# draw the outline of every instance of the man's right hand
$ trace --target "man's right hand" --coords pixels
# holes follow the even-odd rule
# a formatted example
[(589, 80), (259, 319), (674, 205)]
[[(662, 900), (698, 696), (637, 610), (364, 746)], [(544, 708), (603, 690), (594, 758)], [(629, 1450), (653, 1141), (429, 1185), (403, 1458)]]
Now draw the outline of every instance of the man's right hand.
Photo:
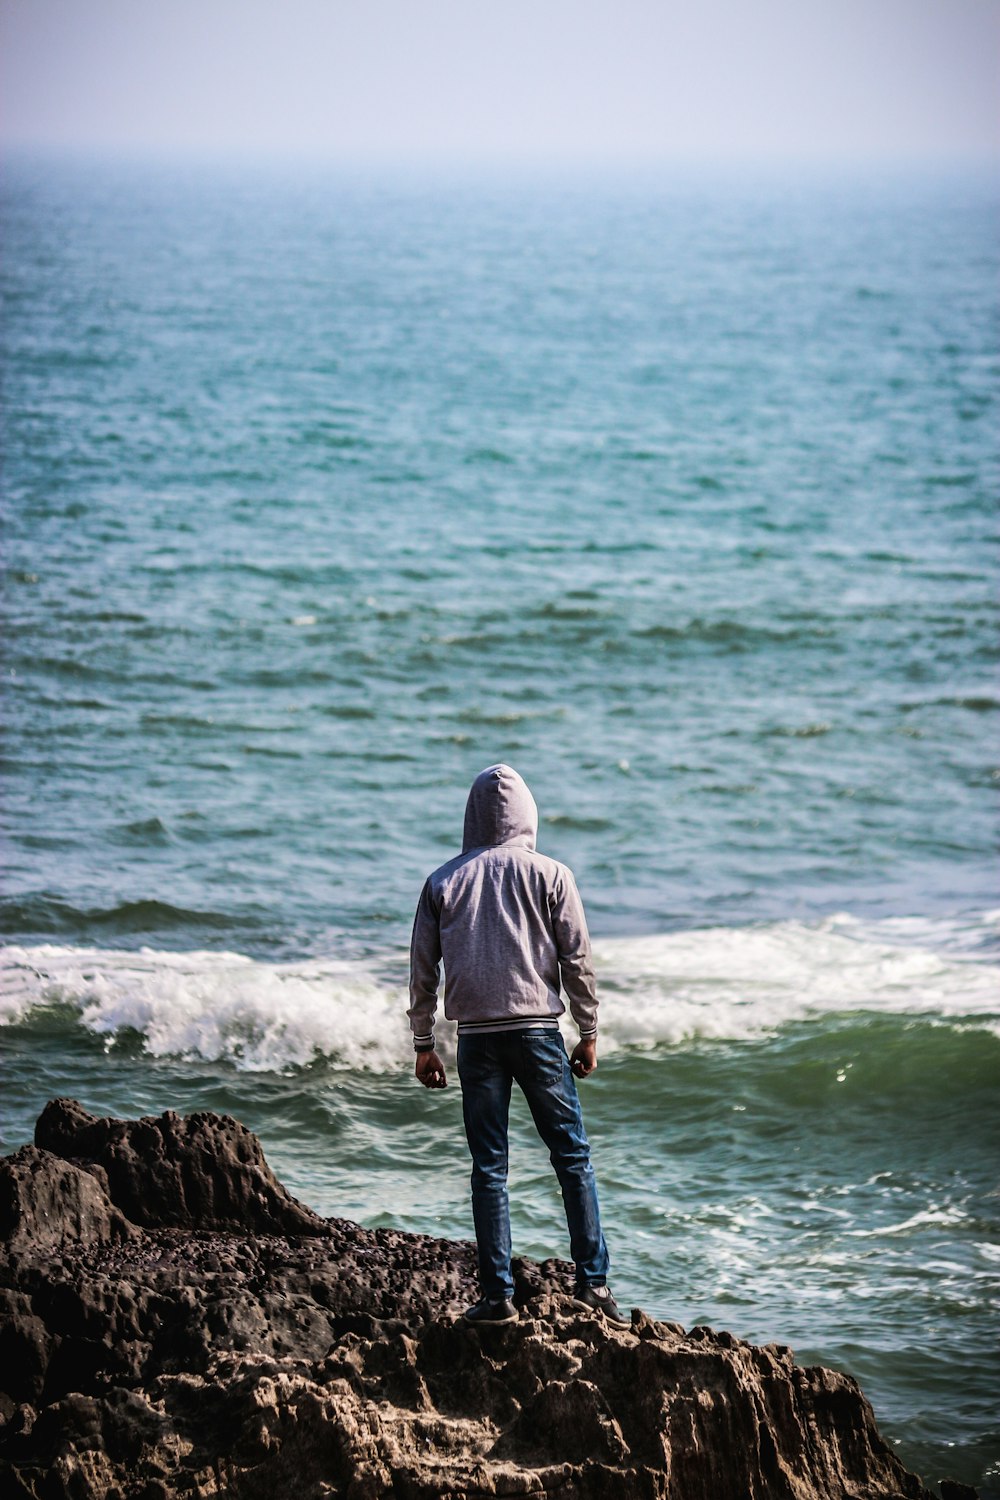
[(444, 1067), (436, 1051), (432, 1050), (416, 1053), (415, 1071), (417, 1078), (425, 1087), (433, 1089), (447, 1087), (447, 1081)]

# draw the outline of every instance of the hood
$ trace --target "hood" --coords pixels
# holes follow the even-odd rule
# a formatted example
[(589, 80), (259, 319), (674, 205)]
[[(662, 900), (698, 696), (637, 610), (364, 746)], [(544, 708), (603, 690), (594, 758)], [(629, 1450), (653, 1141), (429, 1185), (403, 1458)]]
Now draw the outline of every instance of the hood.
[(470, 790), (466, 806), (463, 841), (463, 853), (479, 848), (513, 843), (531, 849), (535, 849), (538, 821), (536, 804), (524, 780), (508, 765), (501, 763), (485, 769), (476, 777)]

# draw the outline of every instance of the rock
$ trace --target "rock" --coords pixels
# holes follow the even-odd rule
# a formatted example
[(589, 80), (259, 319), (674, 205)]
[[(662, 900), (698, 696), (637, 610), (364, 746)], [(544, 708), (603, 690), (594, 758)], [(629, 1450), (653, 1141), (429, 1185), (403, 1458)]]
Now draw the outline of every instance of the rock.
[(0, 1229), (7, 1243), (0, 1283), (0, 1494), (92, 1500), (212, 1497), (371, 1500), (391, 1494), (425, 1500), (494, 1495), (550, 1496), (552, 1500), (872, 1500), (931, 1500), (879, 1436), (870, 1408), (853, 1379), (827, 1370), (798, 1368), (784, 1347), (756, 1348), (708, 1328), (686, 1331), (635, 1312), (630, 1330), (610, 1326), (566, 1296), (573, 1269), (561, 1262), (516, 1264), (518, 1322), (474, 1330), (457, 1316), (476, 1291), (472, 1245), (318, 1219), (289, 1196), (269, 1171), (257, 1140), (237, 1122), (214, 1114), (135, 1121), (96, 1120), (72, 1101), (55, 1101), (38, 1121), (37, 1144), (0, 1163)]
[(11, 1251), (23, 1250), (35, 1254), (65, 1243), (98, 1244), (131, 1238), (136, 1231), (123, 1214), (114, 1206), (98, 1180), (89, 1172), (49, 1152), (28, 1145), (0, 1163), (0, 1241)]
[(6, 1288), (0, 1290), (0, 1369), (6, 1373), (2, 1378), (11, 1413), (19, 1404), (28, 1402), (40, 1394), (52, 1355), (54, 1342), (42, 1319), (33, 1314), (30, 1299), (22, 1293)]
[(58, 1099), (47, 1104), (35, 1127), (35, 1145), (80, 1165), (98, 1177), (112, 1201), (135, 1225), (209, 1229), (233, 1229), (241, 1233), (326, 1235), (327, 1223), (288, 1194), (267, 1165), (258, 1139), (232, 1117), (200, 1112), (184, 1119), (170, 1110), (160, 1117), (129, 1121), (92, 1117), (74, 1100)]

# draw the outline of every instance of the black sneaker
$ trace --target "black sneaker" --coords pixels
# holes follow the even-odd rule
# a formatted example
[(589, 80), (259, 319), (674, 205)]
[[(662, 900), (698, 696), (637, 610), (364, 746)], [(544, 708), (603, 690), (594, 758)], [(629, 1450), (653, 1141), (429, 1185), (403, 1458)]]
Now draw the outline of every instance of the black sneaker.
[(494, 1300), (484, 1298), (465, 1311), (463, 1316), (465, 1320), (474, 1323), (488, 1322), (493, 1323), (500, 1323), (517, 1320), (518, 1314), (512, 1302), (508, 1299), (498, 1299)]
[(631, 1320), (623, 1316), (618, 1307), (610, 1290), (606, 1285), (602, 1286), (589, 1285), (584, 1284), (576, 1286), (572, 1300), (578, 1305), (600, 1313), (610, 1322), (618, 1326), (627, 1327), (631, 1326)]

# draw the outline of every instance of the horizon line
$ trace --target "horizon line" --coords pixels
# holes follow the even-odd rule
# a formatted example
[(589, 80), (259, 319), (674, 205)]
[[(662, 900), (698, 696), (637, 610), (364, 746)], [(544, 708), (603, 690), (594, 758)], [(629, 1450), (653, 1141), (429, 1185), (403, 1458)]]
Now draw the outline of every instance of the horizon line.
[(363, 151), (292, 145), (246, 147), (220, 143), (86, 142), (4, 138), (0, 131), (0, 163), (31, 158), (133, 164), (262, 166), (296, 165), (353, 172), (382, 171), (391, 173), (411, 171), (553, 173), (706, 171), (720, 173), (750, 170), (807, 171), (996, 171), (1000, 188), (1000, 150), (879, 151), (862, 153), (837, 151), (781, 152), (740, 151), (628, 152), (478, 152), (381, 150)]

